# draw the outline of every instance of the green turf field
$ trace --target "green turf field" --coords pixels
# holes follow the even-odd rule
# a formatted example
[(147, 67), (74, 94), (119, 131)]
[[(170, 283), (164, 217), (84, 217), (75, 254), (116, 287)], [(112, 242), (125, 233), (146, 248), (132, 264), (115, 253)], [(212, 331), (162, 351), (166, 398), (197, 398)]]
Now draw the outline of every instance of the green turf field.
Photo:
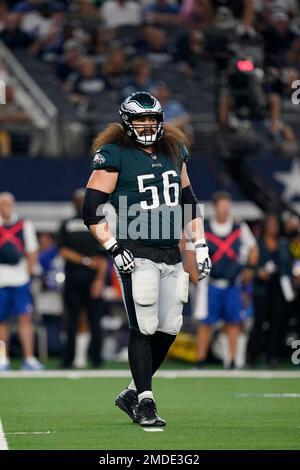
[[(59, 378), (16, 378), (12, 379), (0, 378), (1, 399), (0, 404), (0, 417), (9, 449), (102, 449), (106, 450), (119, 449), (165, 450), (170, 449), (300, 449), (300, 386), (299, 379), (208, 378), (155, 378), (154, 389), (161, 416), (167, 420), (167, 426), (163, 432), (146, 432), (139, 426), (131, 423), (127, 416), (114, 406), (114, 398), (129, 381), (125, 378), (81, 378), (77, 379)], [(49, 434), (29, 434), (39, 432), (49, 432)]]

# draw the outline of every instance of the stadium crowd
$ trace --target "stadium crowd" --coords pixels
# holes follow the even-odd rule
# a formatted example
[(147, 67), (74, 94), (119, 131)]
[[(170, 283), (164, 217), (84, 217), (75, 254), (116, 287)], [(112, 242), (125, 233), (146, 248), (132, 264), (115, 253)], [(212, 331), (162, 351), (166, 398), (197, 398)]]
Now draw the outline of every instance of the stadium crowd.
[[(203, 70), (209, 62), (214, 64), (215, 83), (213, 93), (217, 99), (214, 111), (221, 142), (225, 142), (234, 135), (242, 138), (247, 128), (247, 139), (268, 143), (269, 147), (286, 155), (294, 154), (298, 147), (297, 136), (297, 119), (291, 115), (298, 111), (291, 101), (292, 83), (300, 78), (300, 27), (299, 4), (298, 0), (182, 0), (105, 0), (62, 0), (54, 1), (36, 0), (10, 1), (0, 0), (0, 39), (13, 53), (25, 50), (49, 66), (48, 72), (55, 73), (65, 97), (71, 103), (77, 126), (76, 131), (85, 144), (71, 149), (70, 155), (80, 148), (83, 156), (87, 152), (92, 138), (102, 124), (92, 115), (107, 111), (107, 106), (119, 101), (130, 92), (141, 90), (155, 92), (163, 100), (166, 121), (175, 124), (186, 132), (196, 151), (198, 147), (194, 136), (197, 113), (203, 111), (201, 102), (197, 101)], [(33, 157), (48, 151), (41, 146), (43, 133), (39, 121), (23, 112), (24, 97), (2, 65), (0, 73), (7, 83), (7, 104), (1, 107), (0, 155), (6, 156), (27, 150)], [(289, 118), (285, 123), (285, 110)]]

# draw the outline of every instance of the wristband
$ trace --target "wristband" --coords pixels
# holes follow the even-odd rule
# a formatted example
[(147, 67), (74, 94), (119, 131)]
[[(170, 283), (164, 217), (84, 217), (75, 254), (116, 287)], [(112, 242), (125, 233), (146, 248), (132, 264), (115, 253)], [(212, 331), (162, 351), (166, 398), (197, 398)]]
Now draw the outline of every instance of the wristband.
[(108, 251), (110, 251), (108, 250), (114, 246), (114, 245), (118, 243), (116, 239), (113, 237), (110, 238), (110, 239), (103, 243), (103, 247)]
[(194, 247), (197, 248), (202, 247), (206, 247), (207, 245), (206, 240), (203, 238), (199, 239), (194, 242)]

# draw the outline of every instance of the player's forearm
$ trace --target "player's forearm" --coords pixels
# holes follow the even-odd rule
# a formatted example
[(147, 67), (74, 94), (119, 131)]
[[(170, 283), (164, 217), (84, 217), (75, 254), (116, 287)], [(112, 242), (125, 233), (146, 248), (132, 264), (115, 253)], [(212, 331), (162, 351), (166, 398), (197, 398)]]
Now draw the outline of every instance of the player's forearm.
[(196, 263), (195, 255), (195, 251), (186, 246), (186, 250), (184, 254), (184, 270), (189, 273), (190, 277), (190, 282), (191, 282), (195, 285), (197, 285), (199, 280), (199, 274)]
[(182, 169), (181, 177), (182, 181), (182, 190), (181, 201), (183, 213), (183, 222), (184, 226), (185, 238), (194, 242), (200, 240), (202, 244), (205, 237), (204, 229), (201, 211), (200, 206), (191, 186), (189, 178), (187, 172), (186, 168), (186, 164), (184, 162)]
[(109, 228), (108, 223), (104, 220), (101, 224), (91, 225), (90, 224), (89, 229), (92, 234), (101, 245), (104, 246), (106, 242), (107, 242), (111, 239), (114, 238), (112, 233)]
[(199, 240), (203, 240), (205, 239), (205, 235), (204, 231), (203, 222), (201, 216), (190, 221), (186, 226), (185, 233), (186, 231), (187, 238), (191, 240), (193, 242), (195, 242)]
[(124, 249), (114, 237), (110, 230), (108, 225), (106, 221), (104, 221), (98, 225), (92, 224), (88, 226), (91, 232), (98, 241), (108, 252), (112, 258), (115, 266), (119, 272), (128, 273), (133, 271), (135, 267), (135, 264), (133, 255), (128, 249)]

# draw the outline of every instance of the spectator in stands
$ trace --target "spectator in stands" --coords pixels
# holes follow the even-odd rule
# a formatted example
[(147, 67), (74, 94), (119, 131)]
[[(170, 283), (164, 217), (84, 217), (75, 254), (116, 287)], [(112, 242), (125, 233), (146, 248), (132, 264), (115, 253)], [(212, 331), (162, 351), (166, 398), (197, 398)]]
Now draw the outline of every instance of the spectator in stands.
[(137, 51), (139, 55), (143, 55), (149, 62), (150, 65), (154, 68), (158, 68), (163, 66), (174, 61), (174, 56), (175, 52), (172, 47), (169, 43), (166, 31), (161, 28), (153, 27), (146, 30), (148, 31), (146, 39), (144, 45)]
[(58, 241), (61, 256), (65, 259), (65, 286), (64, 297), (66, 308), (65, 328), (66, 332), (66, 340), (63, 353), (63, 367), (70, 368), (73, 366), (76, 334), (78, 330), (79, 317), (83, 308), (86, 311), (88, 316), (91, 334), (91, 359), (94, 367), (98, 367), (102, 364), (101, 349), (101, 340), (100, 319), (104, 312), (104, 303), (102, 299), (102, 293), (104, 286), (107, 267), (107, 261), (106, 256), (100, 246), (91, 235), (84, 225), (81, 216), (81, 210), (84, 194), (84, 190), (79, 190), (74, 193), (73, 201), (75, 209), (75, 213), (73, 217), (63, 222), (59, 232)]
[(121, 92), (121, 97), (124, 98), (133, 93), (139, 91), (149, 91), (153, 87), (155, 83), (151, 75), (151, 68), (149, 62), (142, 58), (138, 57), (133, 60), (131, 67), (132, 74), (124, 84), (123, 88)]
[(172, 98), (170, 89), (165, 82), (158, 82), (152, 89), (152, 93), (160, 102), (164, 110), (164, 119), (166, 123), (178, 128), (185, 133), (188, 139), (190, 146), (193, 142), (193, 129), (190, 116), (184, 107), (181, 102)]
[(295, 35), (289, 26), (289, 18), (287, 14), (280, 11), (274, 11), (271, 16), (271, 23), (262, 33), (265, 43), (265, 66), (271, 66), (279, 69), (287, 65), (287, 54), (295, 38)]
[(231, 20), (237, 23), (238, 32), (242, 35), (247, 34), (253, 35), (255, 32), (253, 27), (254, 17), (254, 0), (207, 0), (204, 4), (206, 10), (206, 14), (212, 24), (216, 23), (217, 25), (221, 25), (225, 18), (228, 22)]
[(28, 13), (34, 11), (35, 11), (38, 9), (40, 2), (41, 4), (40, 0), (21, 0), (14, 5), (13, 10), (14, 11), (20, 13)]
[(73, 0), (70, 4), (68, 14), (68, 20), (70, 23), (77, 24), (81, 25), (84, 30), (90, 32), (94, 30), (94, 29), (98, 27), (100, 21), (100, 17), (98, 9), (92, 0)]
[(71, 98), (72, 102), (78, 105), (83, 105), (87, 107), (91, 104), (94, 96), (102, 93), (110, 87), (106, 79), (98, 72), (97, 67), (93, 61), (86, 57), (81, 60), (79, 68), (79, 72), (78, 76), (74, 82), (71, 86)]
[(138, 26), (142, 24), (142, 10), (141, 6), (138, 2), (130, 0), (106, 0), (103, 4), (100, 9), (100, 13), (105, 26), (105, 27), (110, 28), (116, 28), (122, 26)]
[(179, 13), (179, 8), (177, 3), (172, 3), (167, 0), (153, 0), (153, 2), (145, 6), (144, 11), (145, 18), (146, 22), (158, 25), (158, 24), (162, 25), (179, 24), (181, 20)]
[(149, 24), (145, 23), (147, 24), (144, 24), (137, 30), (136, 35), (134, 42), (134, 48), (137, 55), (139, 51), (143, 51), (146, 47), (147, 48), (149, 36), (150, 38), (153, 33), (153, 25)]
[(273, 68), (269, 68), (268, 70), (270, 78), (266, 84), (265, 88), (268, 98), (270, 106), (270, 132), (273, 140), (285, 153), (294, 152), (297, 148), (296, 136), (292, 127), (284, 123), (281, 117), (282, 109), (285, 110), (298, 111), (298, 107), (294, 106), (292, 99), (292, 95), (294, 91), (292, 87), (293, 82), (299, 79), (299, 75), (298, 71), (290, 67), (287, 67), (280, 70)]
[(106, 78), (109, 82), (112, 88), (119, 90), (123, 84), (125, 76), (128, 70), (127, 63), (127, 59), (124, 48), (120, 47), (112, 49), (110, 55), (105, 63), (103, 67), (103, 73)]
[(98, 65), (102, 65), (108, 58), (110, 54), (111, 49), (111, 45), (114, 39), (115, 34), (113, 30), (100, 28), (95, 31), (91, 34), (90, 54), (93, 58), (94, 62)]
[(287, 15), (290, 20), (298, 16), (299, 14), (299, 6), (296, 0), (254, 0), (254, 7), (256, 15), (256, 26), (260, 31), (266, 29), (266, 27), (272, 24), (272, 15), (275, 13), (282, 13), (285, 15)]
[(27, 12), (23, 12), (21, 22), (21, 29), (26, 32), (32, 36), (36, 39), (47, 35), (50, 30), (52, 25), (52, 21), (50, 17), (50, 5), (43, 3), (37, 6), (37, 8)]
[(4, 0), (0, 0), (0, 33), (3, 30), (4, 26), (4, 18), (6, 17), (8, 10), (8, 6), (6, 1)]
[(284, 111), (289, 110), (287, 111), (299, 112), (300, 110), (298, 106), (295, 106), (292, 100), (292, 96), (295, 91), (295, 88), (293, 88), (293, 83), (300, 79), (300, 74), (298, 70), (292, 67), (285, 67), (280, 70), (272, 68), (268, 69), (268, 74), (269, 78), (266, 85), (266, 89), (271, 96), (274, 95), (278, 101), (278, 113), (281, 107)]
[(254, 63), (249, 59), (234, 59), (228, 72), (225, 85), (220, 93), (219, 108), (219, 117), (220, 123), (223, 129), (230, 129), (238, 132), (245, 121), (252, 124), (249, 132), (257, 132), (263, 136), (269, 135), (275, 147), (284, 152), (294, 152), (297, 147), (295, 134), (291, 128), (283, 122), (281, 115), (281, 100), (279, 95), (275, 93), (268, 87), (265, 88), (256, 71)]
[(70, 75), (76, 75), (79, 73), (80, 65), (82, 64), (83, 54), (83, 48), (78, 42), (73, 39), (68, 39), (64, 44), (63, 48), (64, 54), (59, 60), (56, 66), (56, 74), (58, 78), (64, 82), (70, 78)]
[(55, 63), (58, 59), (63, 53), (63, 45), (65, 40), (72, 34), (74, 34), (74, 28), (71, 24), (66, 24), (66, 15), (65, 11), (60, 9), (56, 10), (54, 9), (50, 15), (50, 27), (47, 32), (47, 33), (41, 36), (37, 37), (35, 41), (32, 45), (30, 49), (31, 53), (35, 55), (45, 61), (51, 63)]
[(27, 151), (30, 144), (32, 128), (32, 122), (30, 117), (22, 108), (19, 104), (16, 98), (16, 90), (14, 86), (10, 84), (8, 75), (6, 73), (6, 81), (5, 79), (6, 86), (5, 90), (6, 94), (6, 104), (0, 104), (0, 124), (1, 128), (0, 141), (0, 157), (8, 157), (14, 152)]
[(198, 25), (200, 22), (202, 27), (207, 26), (210, 22), (212, 16), (208, 14), (208, 10), (205, 6), (206, 0), (182, 0), (180, 8), (180, 16), (185, 22), (189, 24), (193, 24), (197, 19)]
[(9, 334), (9, 318), (13, 316), (17, 317), (19, 324), (19, 333), (24, 360), (22, 365), (22, 369), (27, 370), (41, 370), (43, 367), (34, 356), (34, 343), (32, 314), (33, 310), (32, 299), (30, 291), (30, 279), (32, 275), (36, 261), (36, 257), (38, 245), (34, 228), (31, 222), (19, 218), (16, 213), (14, 196), (9, 193), (1, 193), (0, 196), (0, 340), (6, 344), (7, 355), (1, 359), (0, 370), (6, 370), (10, 369), (10, 365), (8, 356)]
[[(0, 132), (0, 158), (3, 157), (9, 157), (11, 154), (11, 139), (10, 134), (6, 131), (1, 129)], [(6, 87), (8, 75), (6, 70), (4, 66), (0, 65), (0, 79), (1, 83), (0, 86), (1, 102), (1, 106), (5, 104), (6, 102)], [(1, 122), (1, 110), (0, 112), (0, 124)], [(0, 6), (1, 8), (1, 3)]]
[(13, 50), (16, 49), (26, 48), (31, 45), (33, 41), (33, 37), (21, 30), (20, 24), (21, 20), (20, 14), (8, 12), (4, 17), (3, 22), (3, 28), (0, 34), (0, 40), (2, 40), (7, 47)]
[(202, 31), (197, 28), (192, 28), (183, 34), (179, 39), (177, 43), (177, 51), (176, 58), (179, 65), (184, 74), (190, 77), (194, 77), (196, 72), (196, 68), (199, 62), (200, 61), (207, 57), (205, 46), (205, 37)]

